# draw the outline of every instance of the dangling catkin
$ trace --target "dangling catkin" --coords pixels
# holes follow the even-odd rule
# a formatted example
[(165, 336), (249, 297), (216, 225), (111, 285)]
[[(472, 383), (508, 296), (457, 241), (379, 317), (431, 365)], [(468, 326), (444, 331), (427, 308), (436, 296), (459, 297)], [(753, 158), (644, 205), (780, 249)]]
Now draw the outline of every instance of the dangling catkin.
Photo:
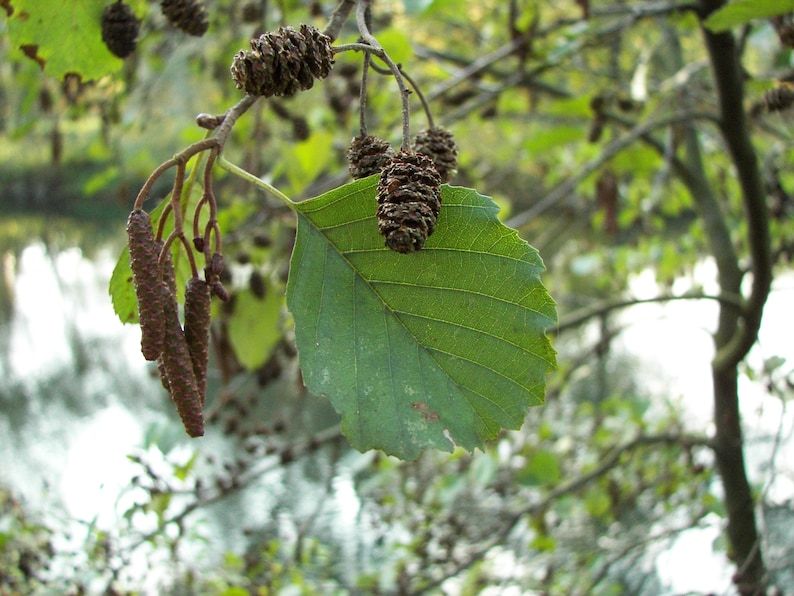
[(127, 227), (130, 262), (138, 307), (138, 315), (142, 333), (141, 350), (146, 360), (155, 361), (163, 349), (164, 329), (164, 301), (158, 274), (159, 269), (158, 264), (160, 245), (155, 241), (152, 225), (148, 213), (142, 210), (135, 210), (129, 215)]
[(204, 280), (194, 277), (188, 281), (185, 293), (185, 318), (184, 335), (190, 355), (202, 406), (204, 405), (206, 398), (206, 387), (209, 350), (209, 340), (211, 313), (211, 294), (210, 287)]
[[(202, 407), (202, 398), (198, 387), (188, 346), (178, 316), (178, 309), (175, 301), (168, 300), (165, 309), (165, 328), (164, 349), (162, 353), (162, 369), (165, 373), (170, 393), (186, 431), (189, 436), (194, 437), (202, 436), (204, 432), (204, 423)], [(161, 291), (165, 294), (171, 294), (164, 281), (161, 285)]]

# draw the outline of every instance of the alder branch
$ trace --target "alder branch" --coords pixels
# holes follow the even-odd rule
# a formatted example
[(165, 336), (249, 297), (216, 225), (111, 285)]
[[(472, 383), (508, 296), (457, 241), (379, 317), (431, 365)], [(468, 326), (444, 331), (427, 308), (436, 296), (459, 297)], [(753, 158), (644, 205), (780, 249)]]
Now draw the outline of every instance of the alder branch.
[(713, 364), (716, 369), (733, 368), (744, 358), (756, 340), (763, 313), (763, 309), (771, 288), (772, 276), (772, 258), (768, 207), (755, 151), (750, 138), (747, 120), (742, 100), (744, 96), (741, 67), (738, 62), (733, 36), (729, 34), (716, 34), (703, 30), (712, 63), (719, 101), (721, 131), (734, 165), (741, 190), (745, 216), (747, 220), (748, 242), (752, 266), (752, 281), (750, 293), (743, 312), (742, 322), (727, 344), (719, 348)]
[(140, 534), (130, 546), (129, 551), (134, 550), (162, 533), (166, 527), (172, 524), (181, 524), (190, 515), (197, 510), (208, 505), (219, 502), (253, 483), (258, 478), (269, 471), (294, 461), (298, 458), (314, 451), (324, 445), (332, 443), (342, 438), (340, 425), (336, 425), (315, 433), (307, 439), (286, 445), (268, 454), (274, 457), (265, 460), (260, 466), (250, 469), (245, 473), (234, 478), (228, 486), (220, 487), (208, 492), (187, 505), (183, 509), (160, 522), (158, 527), (146, 533)]
[(515, 228), (522, 226), (556, 204), (575, 190), (576, 186), (623, 150), (656, 129), (683, 122), (690, 122), (698, 120), (715, 121), (715, 116), (709, 113), (685, 111), (643, 123), (638, 125), (627, 134), (607, 145), (600, 155), (586, 164), (573, 176), (569, 177), (528, 209), (514, 216), (506, 222), (507, 226)]
[[(708, 527), (701, 524), (702, 521), (710, 512), (703, 506), (689, 522), (678, 526), (657, 532), (639, 540), (634, 541), (610, 557), (602, 566), (589, 583), (589, 585), (579, 593), (590, 594), (596, 592), (597, 585), (608, 576), (609, 572), (614, 565), (621, 561), (633, 551), (639, 548), (664, 540), (677, 536), (689, 530), (700, 527)], [(638, 556), (642, 557), (644, 553), (638, 553)]]
[(683, 433), (666, 433), (657, 435), (642, 435), (615, 447), (604, 457), (599, 465), (591, 471), (558, 486), (550, 491), (543, 499), (528, 506), (520, 508), (510, 513), (504, 526), (487, 544), (476, 551), (453, 569), (432, 581), (417, 587), (417, 591), (428, 591), (437, 587), (448, 579), (456, 576), (484, 558), (493, 548), (505, 542), (520, 521), (524, 517), (538, 514), (560, 498), (583, 488), (615, 468), (620, 462), (622, 456), (639, 448), (662, 444), (672, 445), (676, 444), (685, 447), (703, 447), (714, 448), (714, 443), (709, 437)]
[(370, 51), (379, 58), (384, 61), (389, 68), (398, 86), (400, 93), (402, 109), (402, 150), (411, 151), (410, 129), (409, 125), (410, 111), (409, 97), (411, 92), (407, 87), (399, 67), (394, 62), (370, 31), (367, 21), (367, 14), (370, 8), (371, 0), (359, 0), (356, 12), (356, 21), (362, 39), (365, 43), (360, 45), (370, 46)]
[(342, 0), (332, 12), (323, 33), (335, 41), (340, 32), (342, 27), (349, 16), (356, 3), (356, 0)]
[(733, 306), (741, 306), (742, 302), (741, 297), (737, 295), (713, 295), (697, 292), (680, 295), (662, 295), (645, 299), (629, 298), (605, 301), (581, 309), (568, 315), (567, 317), (560, 321), (558, 325), (549, 329), (558, 333), (564, 332), (581, 325), (592, 319), (616, 310), (633, 306), (652, 303), (659, 303), (683, 300), (712, 300)]
[[(444, 57), (449, 61), (465, 67), (449, 79), (440, 84), (428, 94), (428, 100), (431, 101), (448, 92), (457, 85), (486, 71), (496, 63), (520, 51), (528, 45), (530, 41), (526, 36), (520, 36), (487, 54), (481, 56), (473, 61), (468, 58)], [(600, 36), (611, 36), (617, 31), (628, 28), (639, 20), (647, 18), (655, 18), (684, 11), (695, 11), (698, 7), (693, 3), (672, 3), (654, 2), (647, 5), (626, 7), (622, 5), (593, 12), (594, 16), (607, 16), (615, 14), (625, 14), (629, 16), (621, 22), (610, 26), (600, 32)], [(546, 27), (533, 31), (532, 40), (544, 38), (558, 31), (564, 27), (580, 23), (581, 19), (561, 19)], [(425, 50), (441, 58), (441, 53), (434, 50)], [(576, 49), (581, 50), (584, 46), (589, 44), (582, 44)], [(556, 64), (546, 64), (546, 69)]]

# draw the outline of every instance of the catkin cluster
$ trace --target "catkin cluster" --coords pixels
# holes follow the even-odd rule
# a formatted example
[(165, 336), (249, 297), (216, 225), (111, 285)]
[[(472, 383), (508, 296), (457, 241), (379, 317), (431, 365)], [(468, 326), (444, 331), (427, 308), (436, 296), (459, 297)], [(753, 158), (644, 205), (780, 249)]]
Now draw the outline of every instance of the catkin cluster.
[(149, 214), (137, 208), (129, 216), (127, 226), (130, 261), (142, 335), (141, 350), (147, 360), (157, 362), (163, 385), (171, 396), (188, 435), (192, 437), (202, 436), (204, 432), (203, 406), (205, 402), (210, 322), (211, 287), (205, 280), (194, 277), (188, 281), (185, 292), (185, 321), (184, 330), (180, 322), (175, 274), (169, 249), (163, 252), (163, 243), (155, 239)]

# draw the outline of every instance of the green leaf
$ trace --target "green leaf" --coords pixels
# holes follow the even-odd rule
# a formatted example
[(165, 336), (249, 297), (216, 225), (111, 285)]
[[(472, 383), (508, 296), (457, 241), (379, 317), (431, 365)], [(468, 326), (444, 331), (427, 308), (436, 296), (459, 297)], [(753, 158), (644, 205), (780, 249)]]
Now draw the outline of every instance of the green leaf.
[(134, 290), (130, 259), (129, 249), (125, 246), (118, 259), (111, 276), (108, 290), (114, 310), (122, 323), (129, 324), (133, 324), (138, 323), (137, 302), (136, 296)]
[(433, 0), (403, 0), (403, 5), (407, 14), (412, 15), (421, 14), (426, 11), (429, 6), (433, 3)]
[(609, 511), (611, 503), (609, 497), (604, 491), (597, 487), (593, 487), (585, 493), (584, 504), (587, 511), (592, 517), (600, 517), (604, 515)]
[(556, 548), (556, 542), (554, 538), (548, 535), (542, 534), (537, 534), (531, 541), (529, 546), (537, 551), (546, 552), (553, 552)]
[(404, 31), (400, 29), (390, 27), (378, 33), (378, 41), (388, 52), (393, 61), (398, 64), (402, 64), (409, 63), (413, 58), (413, 46), (410, 36)]
[(549, 485), (560, 481), (561, 473), (558, 458), (553, 452), (542, 450), (533, 453), (526, 467), (519, 471), (517, 475), (517, 479), (520, 484), (527, 486)]
[(285, 154), (284, 169), (290, 184), (289, 194), (296, 194), (302, 191), (307, 185), (318, 177), (330, 163), (334, 153), (333, 145), (334, 141), (333, 135), (326, 131), (319, 130), (312, 133), (310, 137), (304, 141), (295, 144), (291, 150)]
[(717, 33), (726, 31), (736, 26), (742, 25), (754, 19), (771, 17), (788, 13), (794, 10), (794, 0), (737, 0), (726, 5), (714, 12), (704, 21), (704, 25), (712, 31)]
[(60, 78), (69, 73), (78, 73), (84, 80), (97, 79), (120, 69), (124, 62), (109, 51), (102, 40), (100, 22), (105, 0), (13, 0), (9, 3), (13, 11), (8, 23), (8, 36), (16, 48), (25, 48), (25, 53), (37, 61), (48, 75)]
[(457, 445), (472, 450), (497, 435), (501, 428), (519, 429), (530, 406), (544, 403), (545, 373), (556, 366), (555, 353), (544, 331), (556, 321), (556, 307), (539, 279), (544, 266), (536, 250), (498, 220), (496, 204), (472, 189), (442, 186), (442, 208), (435, 232), (422, 250), (405, 256), (384, 248), (375, 220), (377, 176), (346, 185), (298, 205), (298, 227), (287, 290), (287, 303), (293, 315), (304, 381), (311, 393), (328, 396), (342, 418), (342, 431), (358, 450), (378, 448), (404, 459), (415, 459), (425, 446), (450, 451)]
[(236, 293), (233, 312), (228, 323), (228, 330), (229, 338), (239, 362), (249, 370), (255, 369), (265, 363), (275, 345), (281, 336), (279, 325), (283, 297), (281, 293), (276, 291), (272, 284), (268, 282), (266, 294), (264, 298), (260, 300), (250, 291), (244, 291)]

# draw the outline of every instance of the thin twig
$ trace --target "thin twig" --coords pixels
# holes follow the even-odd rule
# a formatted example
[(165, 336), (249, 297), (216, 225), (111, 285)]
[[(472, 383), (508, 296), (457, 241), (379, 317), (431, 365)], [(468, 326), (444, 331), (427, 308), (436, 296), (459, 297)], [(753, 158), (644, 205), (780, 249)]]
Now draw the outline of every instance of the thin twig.
[(589, 472), (562, 484), (548, 492), (542, 500), (522, 507), (508, 514), (506, 524), (485, 545), (474, 552), (452, 570), (431, 582), (416, 587), (416, 592), (428, 592), (450, 578), (455, 576), (484, 558), (493, 548), (505, 541), (523, 517), (534, 515), (542, 511), (565, 495), (578, 491), (616, 467), (623, 455), (636, 449), (659, 444), (676, 444), (686, 447), (700, 446), (714, 448), (712, 440), (703, 436), (680, 433), (668, 433), (656, 435), (642, 435), (615, 447), (603, 458), (598, 466)]
[(280, 191), (268, 183), (225, 159), (223, 155), (219, 155), (217, 161), (218, 165), (225, 170), (253, 184), (267, 193), (272, 195), (291, 209), (295, 209), (296, 203)]
[(402, 151), (411, 151), (410, 128), (409, 124), (410, 110), (409, 97), (410, 91), (407, 87), (399, 68), (384, 49), (380, 45), (376, 38), (371, 33), (367, 25), (367, 13), (371, 4), (371, 0), (360, 0), (356, 12), (357, 25), (363, 41), (371, 47), (373, 53), (384, 61), (391, 71), (399, 88), (401, 97), (402, 107)]
[(330, 15), (329, 20), (323, 32), (327, 36), (334, 40), (337, 38), (345, 21), (346, 21), (355, 4), (356, 0), (342, 0), (340, 2)]
[(360, 136), (363, 137), (367, 136), (367, 127), (366, 118), (368, 91), (368, 74), (371, 63), (371, 57), (369, 52), (365, 52), (364, 55), (359, 103)]
[(683, 112), (646, 122), (637, 126), (624, 136), (610, 143), (598, 157), (581, 167), (575, 175), (568, 178), (529, 208), (513, 217), (505, 223), (510, 227), (519, 227), (533, 219), (571, 194), (577, 185), (620, 152), (653, 130), (681, 122), (688, 122), (698, 120), (716, 121), (714, 115), (706, 113), (694, 112)]
[(212, 138), (215, 140), (217, 145), (222, 149), (237, 120), (260, 99), (260, 96), (252, 95), (246, 95), (227, 111), (224, 116), (223, 120)]
[(335, 441), (342, 437), (339, 424), (316, 433), (311, 437), (299, 442), (285, 446), (271, 455), (278, 456), (268, 458), (257, 468), (252, 468), (245, 474), (241, 474), (229, 489), (220, 488), (207, 495), (197, 499), (187, 505), (179, 512), (163, 520), (154, 530), (140, 535), (136, 541), (131, 544), (130, 551), (135, 549), (162, 533), (168, 525), (174, 523), (179, 524), (192, 513), (201, 508), (220, 501), (246, 487), (263, 474), (279, 466), (283, 466), (283, 458), (288, 452), (293, 461), (299, 457), (315, 450), (324, 445)]
[(644, 299), (638, 299), (634, 298), (613, 300), (589, 306), (573, 313), (561, 321), (557, 326), (550, 329), (558, 333), (580, 326), (591, 319), (608, 313), (612, 311), (637, 305), (684, 300), (712, 300), (734, 306), (741, 305), (742, 301), (740, 296), (723, 294), (719, 295), (712, 295), (701, 293), (690, 293), (677, 296), (665, 295)]
[(204, 139), (192, 144), (169, 159), (158, 166), (152, 173), (143, 185), (136, 198), (133, 208), (135, 210), (142, 209), (143, 203), (148, 197), (153, 185), (162, 174), (169, 169), (179, 164), (184, 164), (196, 154), (218, 145), (218, 141), (216, 137), (212, 137)]
[[(435, 126), (433, 117), (429, 105), (429, 103), (415, 80), (406, 73), (401, 63), (397, 65), (403, 77), (406, 79), (419, 99), (428, 120), (428, 128), (432, 128)], [(370, 65), (378, 74), (390, 75), (392, 71), (381, 68), (374, 64)]]

